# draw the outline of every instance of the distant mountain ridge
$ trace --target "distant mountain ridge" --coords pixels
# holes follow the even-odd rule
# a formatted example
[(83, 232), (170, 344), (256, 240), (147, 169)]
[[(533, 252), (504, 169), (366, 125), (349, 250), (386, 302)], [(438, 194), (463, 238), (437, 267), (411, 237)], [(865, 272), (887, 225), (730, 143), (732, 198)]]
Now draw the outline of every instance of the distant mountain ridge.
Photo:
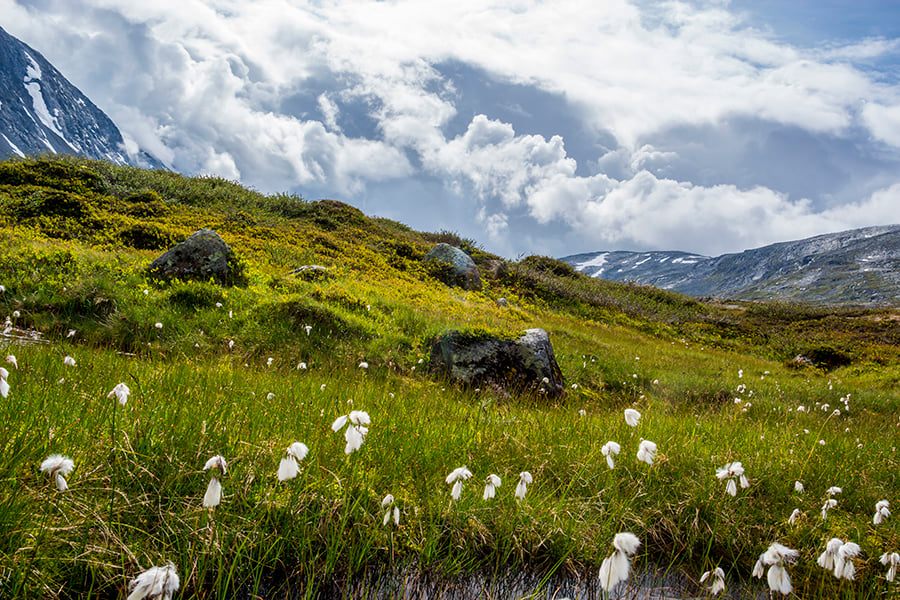
[(588, 275), (614, 281), (627, 281), (676, 291), (695, 297), (713, 297), (743, 300), (781, 299), (826, 304), (900, 305), (900, 225), (870, 227), (817, 236), (797, 241), (779, 243), (738, 253), (712, 257), (673, 251), (632, 252), (620, 251), (576, 254), (559, 259)]
[(117, 164), (154, 168), (164, 167), (159, 161), (142, 151), (133, 156), (127, 153), (121, 132), (107, 115), (97, 107), (38, 52), (0, 28), (0, 159), (12, 156), (24, 157), (48, 153), (78, 154), (89, 158), (107, 160)]

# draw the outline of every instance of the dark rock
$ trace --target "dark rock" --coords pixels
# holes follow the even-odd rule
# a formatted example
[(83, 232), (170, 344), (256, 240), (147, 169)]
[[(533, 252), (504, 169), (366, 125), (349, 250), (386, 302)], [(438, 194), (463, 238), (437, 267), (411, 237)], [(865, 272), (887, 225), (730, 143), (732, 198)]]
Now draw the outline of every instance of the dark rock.
[(446, 284), (461, 287), (467, 290), (480, 290), (482, 286), (480, 275), (477, 267), (472, 259), (464, 251), (445, 243), (438, 243), (425, 256), (423, 260), (426, 264), (430, 263), (432, 274), (441, 280)]
[(497, 298), (496, 303), (498, 306), (503, 307), (507, 307), (510, 305), (505, 297), (499, 297), (501, 298)]
[(487, 334), (475, 334), (456, 331), (449, 332), (436, 339), (432, 345), (431, 356), (432, 369), (445, 372), (453, 379), (465, 385), (478, 385), (493, 384), (508, 390), (537, 390), (552, 396), (559, 396), (564, 390), (564, 378), (556, 360), (547, 332), (542, 329), (528, 329), (519, 339), (503, 339)]
[(163, 280), (175, 279), (205, 281), (212, 279), (221, 285), (236, 285), (246, 282), (243, 270), (232, 250), (216, 232), (208, 229), (200, 229), (153, 261), (148, 268), (148, 276)]

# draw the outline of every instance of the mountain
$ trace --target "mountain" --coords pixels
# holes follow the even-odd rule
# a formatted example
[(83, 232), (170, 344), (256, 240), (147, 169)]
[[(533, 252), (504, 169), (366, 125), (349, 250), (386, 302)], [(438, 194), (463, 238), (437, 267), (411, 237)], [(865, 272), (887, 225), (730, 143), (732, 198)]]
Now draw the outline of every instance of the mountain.
[(22, 157), (46, 153), (59, 154), (77, 154), (90, 158), (107, 160), (116, 164), (162, 169), (162, 164), (146, 153), (128, 154), (120, 131), (109, 117), (96, 106), (39, 53), (0, 28), (0, 158), (16, 155)]
[(674, 251), (631, 252), (600, 252), (572, 255), (560, 259), (587, 275), (614, 281), (626, 281), (672, 290), (696, 297), (714, 297), (746, 300), (779, 299), (825, 304), (864, 304), (877, 305), (900, 304), (900, 225), (865, 228), (818, 236), (798, 241), (779, 243), (738, 253), (712, 257)]

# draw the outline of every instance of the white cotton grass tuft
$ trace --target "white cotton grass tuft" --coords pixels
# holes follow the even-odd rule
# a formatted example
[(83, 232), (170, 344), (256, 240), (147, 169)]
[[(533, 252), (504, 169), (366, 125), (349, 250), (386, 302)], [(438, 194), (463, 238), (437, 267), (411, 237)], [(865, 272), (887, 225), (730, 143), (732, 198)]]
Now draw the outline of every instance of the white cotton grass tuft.
[(876, 503), (875, 509), (876, 511), (873, 520), (873, 524), (880, 525), (883, 521), (883, 520), (891, 515), (891, 511), (889, 509), (889, 501), (885, 500), (881, 500)]
[(52, 454), (43, 461), (40, 466), (40, 471), (48, 473), (54, 480), (59, 491), (66, 491), (68, 487), (65, 477), (69, 475), (74, 467), (74, 461), (66, 456), (58, 454)]
[(615, 534), (613, 541), (614, 552), (602, 562), (599, 574), (600, 585), (607, 592), (611, 591), (614, 587), (628, 578), (630, 571), (630, 559), (637, 551), (641, 544), (637, 536), (629, 532)]
[(885, 577), (888, 582), (893, 582), (896, 575), (897, 569), (900, 564), (900, 554), (894, 552), (892, 553), (885, 553), (881, 555), (880, 562), (884, 565), (889, 567)]
[(337, 418), (333, 423), (331, 427), (334, 432), (337, 432), (346, 425), (347, 427), (344, 433), (346, 444), (344, 453), (348, 455), (356, 451), (361, 447), (365, 440), (371, 420), (367, 412), (363, 411), (352, 411), (347, 415), (343, 415)]
[(203, 470), (215, 469), (219, 472), (210, 479), (203, 501), (203, 506), (212, 508), (220, 504), (222, 497), (222, 487), (218, 477), (225, 474), (227, 470), (227, 465), (225, 459), (220, 455), (215, 455), (208, 460), (204, 465)]
[(7, 380), (9, 373), (6, 368), (0, 367), (0, 395), (4, 398), (8, 397), (8, 394), (10, 390), (9, 384)]
[(308, 446), (300, 442), (294, 442), (287, 448), (286, 453), (287, 456), (281, 459), (277, 475), (279, 481), (283, 481), (295, 478), (299, 472), (299, 468), (298, 461), (303, 460), (309, 452)]
[(838, 554), (838, 551), (843, 544), (843, 541), (838, 538), (831, 538), (826, 544), (826, 549), (817, 559), (817, 564), (826, 570), (831, 571), (835, 569), (835, 560)]
[[(800, 553), (777, 542), (771, 545), (759, 558), (755, 565), (752, 573), (754, 577), (761, 578), (765, 572), (770, 590), (786, 595), (790, 594), (793, 590), (792, 582), (785, 566), (794, 562)], [(767, 574), (764, 568), (769, 566)]]
[(529, 471), (525, 471), (520, 473), (519, 480), (516, 487), (515, 494), (516, 499), (524, 499), (527, 493), (527, 486), (533, 483), (533, 478)]
[(396, 526), (399, 526), (400, 516), (399, 508), (394, 504), (395, 500), (392, 494), (387, 494), (383, 499), (381, 503), (382, 508), (384, 511), (382, 524), (385, 526), (392, 520)]
[(445, 479), (447, 484), (453, 484), (453, 487), (451, 491), (451, 498), (457, 501), (461, 495), (462, 489), (462, 482), (472, 477), (473, 475), (471, 471), (465, 466), (463, 466), (453, 470)]
[(802, 482), (798, 480), (794, 482), (794, 491), (800, 493), (804, 492), (804, 486)]
[(799, 508), (795, 508), (792, 512), (788, 519), (788, 523), (792, 525), (796, 522), (801, 515), (802, 514), (800, 509)]
[(832, 487), (827, 488), (826, 493), (829, 497), (833, 495), (842, 493), (842, 488), (837, 486), (832, 486)]
[(737, 484), (735, 480), (737, 478), (739, 479), (741, 488), (745, 488), (749, 487), (749, 482), (745, 474), (741, 461), (728, 463), (723, 467), (716, 470), (716, 477), (722, 480), (727, 479), (726, 492), (732, 496), (736, 496), (737, 490)]
[(63, 358), (63, 363), (68, 366), (74, 367), (76, 366), (76, 362), (74, 358), (68, 355)]
[(846, 542), (841, 545), (834, 560), (834, 574), (836, 578), (850, 580), (854, 580), (855, 574), (855, 566), (851, 559), (856, 557), (860, 554), (861, 550), (860, 546), (853, 542)]
[(123, 406), (127, 403), (128, 397), (131, 392), (130, 388), (124, 383), (119, 383), (109, 392), (107, 397), (111, 398), (115, 396), (119, 404)]
[(485, 481), (485, 486), (482, 499), (487, 500), (495, 498), (496, 494), (496, 489), (501, 486), (501, 478), (495, 474), (489, 474)]
[(637, 454), (637, 459), (650, 465), (653, 464), (657, 451), (657, 446), (654, 442), (647, 440), (642, 440), (639, 445), (639, 448)]
[(171, 600), (174, 593), (180, 588), (180, 580), (176, 568), (173, 563), (169, 562), (163, 567), (152, 567), (134, 578), (129, 584), (130, 593), (126, 600)]
[(821, 515), (823, 520), (827, 519), (827, 516), (830, 509), (834, 508), (837, 504), (837, 500), (830, 498), (825, 501), (825, 502), (821, 510)]
[(14, 355), (8, 355), (5, 359), (6, 361), (14, 366), (14, 368), (18, 369), (18, 365), (16, 356)]
[(704, 572), (699, 581), (700, 585), (707, 581), (706, 580), (711, 578), (712, 580), (708, 588), (708, 592), (712, 595), (717, 595), (725, 590), (725, 580), (724, 582), (725, 573), (721, 567), (717, 567), (712, 571), (708, 571)]
[(163, 328), (163, 324), (160, 322), (156, 322), (153, 326), (157, 329), (161, 329)]
[(609, 469), (615, 468), (614, 457), (620, 453), (621, 447), (617, 442), (609, 441), (601, 447), (601, 453), (606, 457), (606, 461)]
[(624, 417), (627, 424), (632, 427), (636, 427), (641, 417), (641, 413), (635, 409), (629, 408), (624, 410)]

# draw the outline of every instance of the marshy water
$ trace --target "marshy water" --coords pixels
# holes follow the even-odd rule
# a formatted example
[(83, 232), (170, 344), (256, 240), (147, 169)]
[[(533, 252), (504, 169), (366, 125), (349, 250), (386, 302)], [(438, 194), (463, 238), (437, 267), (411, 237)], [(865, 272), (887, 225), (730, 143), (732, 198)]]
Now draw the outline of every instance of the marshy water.
[(548, 574), (526, 570), (487, 574), (483, 573), (448, 577), (435, 577), (413, 568), (390, 574), (378, 571), (367, 572), (351, 581), (339, 581), (321, 586), (316, 594), (298, 591), (294, 595), (284, 589), (259, 589), (241, 596), (246, 599), (291, 598), (310, 598), (318, 600), (515, 600), (523, 599), (534, 600), (698, 600), (712, 598), (746, 599), (761, 600), (769, 597), (765, 585), (755, 582), (750, 585), (737, 584), (718, 596), (711, 596), (688, 577), (669, 571), (648, 568), (633, 573), (626, 583), (618, 586), (609, 595), (602, 592), (596, 569), (580, 573), (560, 572)]

